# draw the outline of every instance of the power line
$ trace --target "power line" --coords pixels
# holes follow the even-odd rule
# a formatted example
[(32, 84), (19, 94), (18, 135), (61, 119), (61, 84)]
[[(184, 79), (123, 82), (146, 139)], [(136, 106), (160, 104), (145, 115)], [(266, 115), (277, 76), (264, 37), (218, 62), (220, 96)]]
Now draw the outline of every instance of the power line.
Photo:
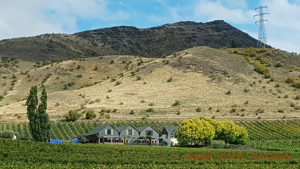
[(254, 9), (256, 10), (254, 11), (259, 12), (255, 15), (254, 16), (255, 18), (258, 17), (258, 20), (255, 21), (256, 24), (258, 24), (258, 39), (257, 46), (258, 48), (263, 47), (267, 44), (267, 40), (265, 28), (264, 22), (269, 21), (265, 19), (264, 20), (264, 16), (270, 13), (265, 12), (263, 11), (268, 9), (268, 7), (266, 6), (260, 6)]

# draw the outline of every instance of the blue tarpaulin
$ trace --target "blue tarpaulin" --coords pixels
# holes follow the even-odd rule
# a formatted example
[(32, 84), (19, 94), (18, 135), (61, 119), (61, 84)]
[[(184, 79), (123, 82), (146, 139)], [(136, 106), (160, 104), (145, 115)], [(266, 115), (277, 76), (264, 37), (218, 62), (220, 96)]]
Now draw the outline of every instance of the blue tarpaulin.
[(48, 141), (49, 143), (58, 144), (62, 144), (62, 140), (50, 139)]
[(74, 138), (69, 141), (72, 143), (79, 143), (79, 140), (76, 138)]

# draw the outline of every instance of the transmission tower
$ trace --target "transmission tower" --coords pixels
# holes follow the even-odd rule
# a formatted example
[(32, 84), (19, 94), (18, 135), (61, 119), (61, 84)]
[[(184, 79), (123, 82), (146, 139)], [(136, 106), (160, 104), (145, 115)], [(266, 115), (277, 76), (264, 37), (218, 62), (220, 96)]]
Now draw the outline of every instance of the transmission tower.
[(270, 13), (264, 12), (264, 10), (267, 10), (267, 6), (260, 6), (256, 8), (255, 7), (255, 11), (259, 13), (253, 16), (258, 19), (254, 22), (257, 24), (258, 24), (258, 39), (257, 46), (258, 48), (262, 47), (266, 47), (264, 46), (268, 43), (267, 42), (265, 27), (264, 22), (269, 21), (265, 19), (264, 20), (264, 16)]

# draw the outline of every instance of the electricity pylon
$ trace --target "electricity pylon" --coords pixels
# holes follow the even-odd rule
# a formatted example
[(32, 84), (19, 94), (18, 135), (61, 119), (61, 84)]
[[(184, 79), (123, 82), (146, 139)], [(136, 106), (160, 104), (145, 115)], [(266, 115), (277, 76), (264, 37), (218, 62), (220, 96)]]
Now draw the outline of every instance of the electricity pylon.
[(259, 12), (253, 17), (257, 18), (259, 19), (254, 22), (257, 24), (258, 24), (258, 39), (257, 46), (258, 48), (263, 47), (267, 44), (267, 40), (265, 28), (264, 22), (269, 21), (265, 19), (264, 20), (264, 15), (270, 14), (266, 12), (263, 11), (268, 8), (266, 7), (268, 6), (260, 6), (254, 9), (256, 10), (254, 11)]

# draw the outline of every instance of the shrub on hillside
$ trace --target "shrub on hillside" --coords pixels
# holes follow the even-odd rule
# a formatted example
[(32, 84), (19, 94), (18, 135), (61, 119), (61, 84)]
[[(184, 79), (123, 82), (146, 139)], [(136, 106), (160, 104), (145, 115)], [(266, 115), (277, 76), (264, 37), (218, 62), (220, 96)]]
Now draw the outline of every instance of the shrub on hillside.
[(66, 120), (68, 122), (74, 122), (78, 120), (81, 116), (81, 115), (78, 111), (72, 110), (71, 109), (68, 113), (68, 117), (67, 115)]
[(171, 105), (174, 106), (179, 106), (180, 105), (180, 101), (179, 100), (175, 100), (175, 102)]
[(131, 110), (130, 112), (130, 116), (131, 115), (135, 114), (134, 110)]
[(260, 62), (255, 62), (254, 65), (255, 66), (254, 71), (258, 72), (259, 73), (264, 75), (268, 75), (269, 73), (268, 67), (267, 69), (263, 64), (258, 63)]
[(291, 85), (294, 87), (298, 89), (300, 89), (300, 82), (295, 82)]
[(168, 82), (173, 82), (171, 81), (173, 80), (171, 76), (167, 81)]
[(197, 107), (196, 110), (196, 112), (201, 112), (201, 110), (202, 112), (201, 107)]
[(288, 84), (292, 84), (296, 82), (297, 80), (297, 78), (295, 77), (289, 77), (284, 81)]
[(231, 93), (230, 89), (229, 91), (228, 91), (224, 94), (229, 95), (231, 94)]
[(96, 116), (95, 112), (93, 111), (95, 110), (87, 110), (86, 112), (85, 110), (86, 118), (87, 119), (94, 119)]

